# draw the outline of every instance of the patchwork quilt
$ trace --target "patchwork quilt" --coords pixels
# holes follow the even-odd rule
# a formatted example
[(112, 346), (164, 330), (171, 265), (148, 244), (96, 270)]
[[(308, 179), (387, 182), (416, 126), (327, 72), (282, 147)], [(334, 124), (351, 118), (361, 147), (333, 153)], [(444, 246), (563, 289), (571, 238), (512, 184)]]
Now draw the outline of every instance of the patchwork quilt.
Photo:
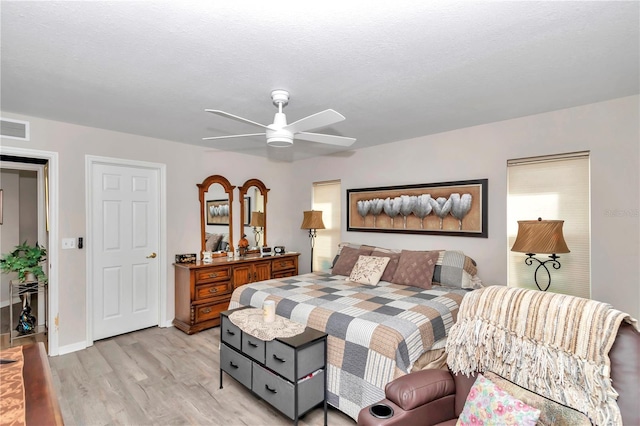
[(355, 419), (361, 409), (384, 398), (384, 386), (395, 378), (409, 373), (415, 361), (437, 343), (442, 343), (456, 319), (460, 303), (469, 290), (439, 286), (426, 290), (421, 288), (380, 282), (377, 286), (364, 285), (347, 281), (347, 277), (326, 272), (316, 272), (275, 280), (269, 280), (243, 286), (235, 289), (228, 309), (244, 306), (262, 307), (264, 300), (274, 300), (276, 304), (276, 314), (327, 333), (328, 363), (327, 367), (328, 403)]

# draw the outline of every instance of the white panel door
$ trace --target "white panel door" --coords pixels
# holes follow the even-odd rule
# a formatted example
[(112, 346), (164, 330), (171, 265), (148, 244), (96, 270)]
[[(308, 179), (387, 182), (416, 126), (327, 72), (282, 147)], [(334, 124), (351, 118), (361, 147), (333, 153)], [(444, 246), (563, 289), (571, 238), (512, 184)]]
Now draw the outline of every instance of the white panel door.
[(97, 163), (92, 166), (91, 202), (92, 208), (92, 232), (94, 241), (90, 242), (92, 254), (92, 309), (93, 339), (97, 340), (152, 326), (158, 325), (159, 275), (159, 264), (157, 256), (159, 245), (159, 203), (158, 170), (140, 167)]

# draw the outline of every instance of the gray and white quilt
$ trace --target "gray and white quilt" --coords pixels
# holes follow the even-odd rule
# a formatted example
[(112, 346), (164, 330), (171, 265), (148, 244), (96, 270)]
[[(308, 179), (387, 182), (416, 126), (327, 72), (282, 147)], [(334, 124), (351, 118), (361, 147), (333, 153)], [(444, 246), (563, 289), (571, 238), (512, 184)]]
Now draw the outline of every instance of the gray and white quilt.
[(233, 293), (229, 307), (251, 306), (261, 308), (264, 300), (274, 300), (276, 304), (276, 314), (328, 334), (328, 363), (327, 367), (328, 403), (355, 419), (361, 409), (384, 398), (384, 388), (386, 384), (396, 378), (409, 373), (415, 361), (437, 342), (442, 342), (456, 319), (460, 303), (468, 290), (433, 285), (432, 289), (426, 290), (421, 288), (380, 282), (377, 286), (364, 285), (346, 281), (347, 277), (326, 272), (316, 272), (297, 276), (264, 281), (239, 287)]

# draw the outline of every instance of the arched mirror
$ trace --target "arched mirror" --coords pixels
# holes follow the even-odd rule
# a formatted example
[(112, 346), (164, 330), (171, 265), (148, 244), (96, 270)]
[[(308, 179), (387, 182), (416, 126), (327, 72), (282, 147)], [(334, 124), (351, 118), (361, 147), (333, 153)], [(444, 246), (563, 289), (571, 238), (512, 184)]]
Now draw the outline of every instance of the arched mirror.
[(235, 187), (231, 185), (227, 179), (219, 175), (213, 175), (206, 178), (201, 184), (197, 184), (199, 191), (199, 197), (201, 208), (201, 250), (214, 252), (214, 256), (217, 254), (221, 256), (226, 255), (227, 251), (233, 252), (233, 191)]
[(249, 242), (250, 246), (254, 249), (267, 245), (267, 194), (269, 190), (263, 182), (257, 179), (249, 179), (239, 188), (241, 209), (240, 213), (241, 229)]

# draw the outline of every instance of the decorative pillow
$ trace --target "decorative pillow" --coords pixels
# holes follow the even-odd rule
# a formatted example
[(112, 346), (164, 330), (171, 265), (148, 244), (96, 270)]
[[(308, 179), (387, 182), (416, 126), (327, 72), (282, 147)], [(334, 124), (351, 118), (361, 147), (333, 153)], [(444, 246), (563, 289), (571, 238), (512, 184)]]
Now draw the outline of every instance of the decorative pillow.
[(389, 261), (380, 279), (380, 280), (384, 281), (391, 282), (398, 265), (400, 256), (400, 253), (389, 251), (382, 251), (378, 247), (372, 251), (371, 256), (385, 257), (389, 258)]
[(414, 286), (426, 289), (430, 289), (434, 270), (439, 252), (435, 251), (415, 251), (403, 250), (400, 255), (398, 265), (391, 282), (395, 284)]
[(468, 395), (463, 410), (458, 419), (456, 425), (480, 425), (482, 424), (501, 425), (534, 426), (540, 415), (540, 410), (536, 409), (513, 397), (486, 378), (482, 374), (478, 374), (477, 378)]
[(349, 247), (355, 249), (369, 249), (373, 250), (374, 248), (375, 247), (363, 244), (352, 243), (346, 242), (342, 242), (338, 244), (338, 249), (337, 253), (338, 257), (341, 253), (341, 252), (344, 247)]
[(498, 387), (514, 397), (529, 405), (540, 409), (540, 416), (537, 421), (537, 425), (542, 426), (563, 425), (580, 426), (592, 426), (588, 416), (577, 410), (547, 398), (522, 387), (492, 372), (484, 372), (485, 378), (491, 381)]
[(360, 255), (366, 256), (370, 255), (372, 251), (371, 247), (356, 249), (351, 247), (345, 246), (341, 250), (339, 256), (332, 269), (332, 273), (336, 275), (342, 275), (349, 276)]
[(349, 281), (350, 281), (362, 284), (377, 285), (391, 258), (387, 257), (366, 256), (360, 255), (349, 276)]
[(205, 245), (205, 250), (208, 251), (217, 251), (218, 249), (219, 244), (223, 237), (223, 235), (222, 234), (218, 234), (212, 233), (214, 234), (207, 234), (206, 237), (207, 237)]
[(446, 251), (439, 251), (439, 255), (436, 266), (434, 271), (433, 282), (440, 285), (469, 289), (477, 288), (474, 278), (477, 272), (476, 262), (462, 252), (448, 250)]

